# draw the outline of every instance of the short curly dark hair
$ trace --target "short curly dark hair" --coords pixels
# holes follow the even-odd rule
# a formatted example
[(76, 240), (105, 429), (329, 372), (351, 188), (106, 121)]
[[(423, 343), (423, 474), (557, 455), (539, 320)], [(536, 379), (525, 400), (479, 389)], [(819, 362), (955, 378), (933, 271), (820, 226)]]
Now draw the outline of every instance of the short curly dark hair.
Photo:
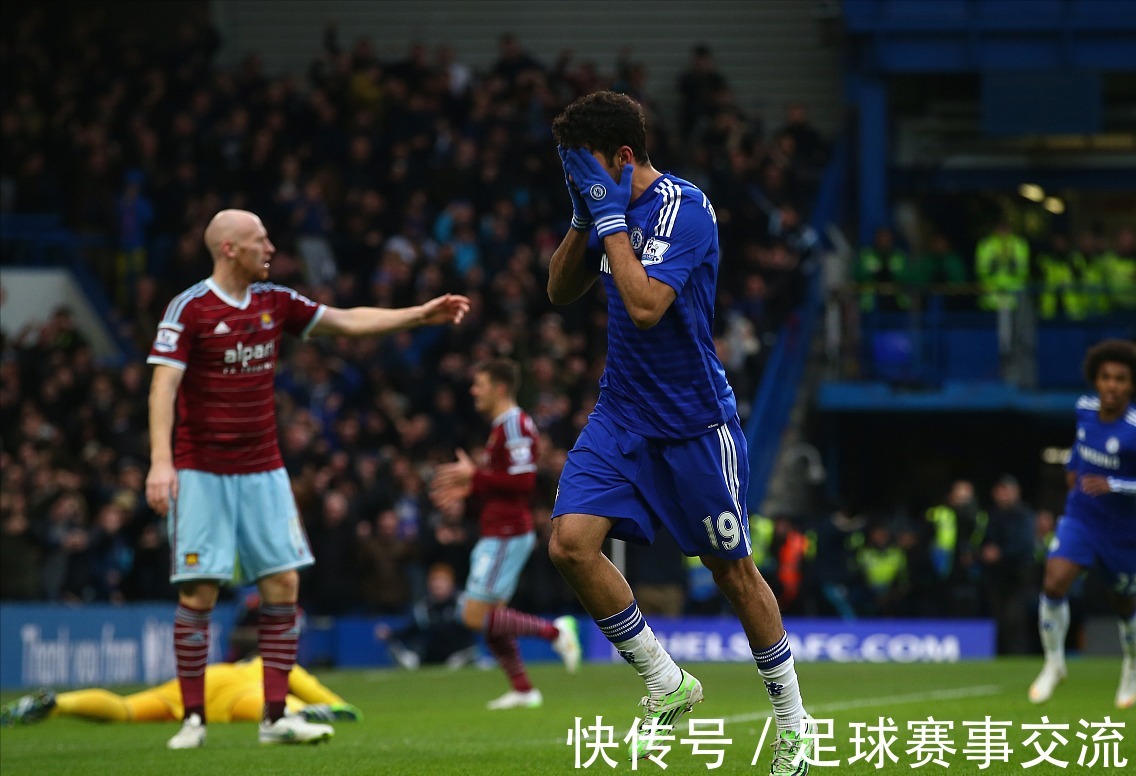
[(1095, 384), (1101, 365), (1106, 362), (1117, 363), (1127, 366), (1132, 380), (1136, 383), (1136, 343), (1121, 339), (1106, 339), (1090, 347), (1086, 354), (1083, 364), (1083, 372), (1086, 380), (1091, 386)]
[(649, 162), (646, 144), (646, 119), (641, 105), (629, 96), (613, 91), (597, 91), (576, 99), (555, 118), (552, 124), (552, 131), (558, 145), (568, 148), (585, 148), (608, 157), (614, 156), (620, 147), (627, 146), (632, 150), (635, 161), (641, 165)]

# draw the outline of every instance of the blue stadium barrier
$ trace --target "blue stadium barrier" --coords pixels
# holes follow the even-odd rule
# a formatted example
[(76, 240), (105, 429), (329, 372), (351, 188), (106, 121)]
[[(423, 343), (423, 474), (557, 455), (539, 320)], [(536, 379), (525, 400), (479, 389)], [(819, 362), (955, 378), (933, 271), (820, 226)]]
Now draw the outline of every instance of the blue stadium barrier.
[[(175, 677), (172, 643), (174, 605), (168, 602), (117, 606), (102, 604), (75, 606), (44, 604), (0, 604), (0, 689), (9, 690), (47, 686), (61, 688), (72, 687), (156, 684)], [(866, 620), (850, 622), (835, 619), (787, 618), (785, 624), (797, 661), (870, 662), (946, 662), (991, 658), (995, 653), (995, 625), (988, 620)], [(310, 619), (301, 639), (299, 662), (303, 665), (333, 665), (343, 668), (382, 668), (394, 665), (386, 646), (375, 638), (375, 627), (384, 622), (397, 630), (407, 618), (367, 616)], [(676, 659), (685, 661), (752, 661), (747, 640), (737, 618), (717, 617), (651, 618), (653, 631)], [(214, 613), (210, 653), (212, 663), (225, 659), (225, 645), (237, 612), (234, 603), (220, 603)], [(582, 617), (580, 627), (586, 660), (605, 663), (618, 659), (616, 652), (591, 620)], [(558, 661), (547, 641), (529, 638), (519, 640), (524, 659), (530, 663)], [(482, 643), (481, 657), (489, 658)]]
[[(819, 267), (809, 276), (805, 298), (789, 323), (782, 328), (761, 378), (745, 428), (750, 464), (750, 478), (746, 505), (752, 511), (760, 510), (780, 447), (781, 438), (787, 426), (809, 355), (814, 330), (822, 309), (821, 271)], [(847, 159), (847, 150), (844, 143), (838, 143), (826, 169), (814, 205), (811, 224), (823, 240), (826, 227), (837, 220)]]
[[(952, 662), (993, 658), (996, 648), (996, 625), (990, 620), (883, 619), (851, 621), (811, 618), (785, 618), (784, 624), (795, 660), (799, 662), (866, 662), (875, 663)], [(678, 662), (714, 661), (749, 662), (753, 660), (748, 640), (738, 620), (732, 617), (701, 617), (675, 618), (651, 617), (651, 627), (659, 641)], [(587, 639), (585, 654), (590, 661), (613, 662), (622, 660), (612, 645), (592, 623), (580, 630)]]

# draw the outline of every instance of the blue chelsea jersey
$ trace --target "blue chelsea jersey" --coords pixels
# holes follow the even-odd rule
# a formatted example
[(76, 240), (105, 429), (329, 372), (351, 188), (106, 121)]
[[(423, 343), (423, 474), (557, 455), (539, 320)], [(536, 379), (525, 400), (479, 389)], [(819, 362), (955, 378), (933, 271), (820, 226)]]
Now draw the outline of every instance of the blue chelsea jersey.
[(627, 221), (632, 248), (652, 280), (664, 282), (676, 291), (676, 299), (653, 328), (640, 331), (631, 319), (615, 284), (600, 240), (593, 229), (589, 239), (588, 267), (601, 273), (608, 299), (608, 354), (595, 411), (644, 436), (663, 439), (685, 439), (698, 437), (736, 415), (736, 400), (716, 351), (712, 334), (719, 253), (716, 217), (707, 196), (691, 183), (665, 173), (628, 206)]
[(1136, 540), (1136, 406), (1130, 406), (1124, 415), (1108, 424), (1099, 419), (1100, 401), (1096, 396), (1082, 396), (1076, 404), (1077, 427), (1075, 440), (1067, 467), (1078, 475), (1095, 474), (1107, 478), (1111, 492), (1096, 497), (1083, 493), (1077, 484), (1071, 489), (1067, 498), (1065, 516), (1085, 521), (1116, 539)]

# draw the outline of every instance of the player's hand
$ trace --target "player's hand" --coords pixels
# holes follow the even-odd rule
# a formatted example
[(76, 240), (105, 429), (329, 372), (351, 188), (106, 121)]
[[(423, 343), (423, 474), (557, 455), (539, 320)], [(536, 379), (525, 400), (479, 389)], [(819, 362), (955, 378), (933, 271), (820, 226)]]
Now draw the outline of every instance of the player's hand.
[(572, 222), (572, 228), (582, 232), (591, 228), (592, 218), (587, 203), (580, 191), (571, 179), (568, 169), (568, 149), (558, 145), (557, 150), (562, 162), (566, 186), (570, 195), (573, 208)]
[(438, 466), (432, 481), (432, 487), (439, 490), (456, 487), (464, 487), (470, 484), (476, 469), (476, 465), (467, 453), (459, 448), (454, 452), (457, 458), (455, 462)]
[(458, 325), (470, 309), (470, 301), (468, 297), (455, 294), (446, 294), (435, 298), (421, 305), (421, 325), (435, 325), (451, 323)]
[(630, 201), (633, 166), (629, 164), (624, 166), (620, 179), (617, 183), (601, 164), (586, 149), (574, 148), (567, 151), (565, 167), (581, 193), (594, 220), (598, 236), (602, 238), (620, 231), (627, 232), (626, 213)]
[(146, 479), (145, 486), (147, 504), (157, 513), (164, 516), (168, 513), (171, 500), (177, 500), (178, 488), (177, 472), (169, 461), (152, 464)]
[(471, 489), (469, 485), (461, 487), (456, 486), (443, 488), (431, 488), (430, 498), (435, 507), (445, 514), (458, 512), (470, 494)]
[(1094, 474), (1085, 474), (1080, 479), (1080, 487), (1083, 492), (1091, 496), (1099, 496), (1111, 492), (1111, 488), (1106, 477)]

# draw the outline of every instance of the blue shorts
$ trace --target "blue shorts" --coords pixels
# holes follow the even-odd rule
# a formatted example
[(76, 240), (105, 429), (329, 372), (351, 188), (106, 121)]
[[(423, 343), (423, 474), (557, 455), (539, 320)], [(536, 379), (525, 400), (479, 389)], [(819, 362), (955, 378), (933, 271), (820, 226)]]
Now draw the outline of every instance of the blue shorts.
[(1110, 589), (1123, 595), (1136, 595), (1136, 543), (1120, 541), (1074, 517), (1064, 516), (1058, 522), (1054, 539), (1050, 543), (1048, 557), (1063, 558), (1087, 569), (1099, 565), (1108, 576), (1107, 581)]
[[(301, 523), (288, 476), (284, 468), (266, 472), (225, 475), (193, 470), (178, 470), (178, 497), (171, 505), (168, 522), (172, 558), (171, 583), (207, 579), (222, 581), (255, 581), (272, 574), (313, 565), (314, 559)], [(235, 579), (238, 558), (241, 580)]]
[(493, 603), (510, 600), (516, 591), (520, 576), (533, 550), (536, 541), (535, 532), (531, 532), (511, 537), (482, 537), (475, 545), (471, 553), (469, 574), (467, 578), (464, 595), (482, 601)]
[(666, 527), (686, 556), (709, 555), (727, 558), (743, 558), (751, 554), (748, 519), (743, 497), (748, 488), (748, 457), (746, 441), (737, 417), (691, 440), (652, 440), (624, 428), (593, 412), (568, 456), (559, 483), (552, 517), (574, 513), (613, 518), (616, 522), (608, 536), (641, 544), (651, 544), (660, 525)]

